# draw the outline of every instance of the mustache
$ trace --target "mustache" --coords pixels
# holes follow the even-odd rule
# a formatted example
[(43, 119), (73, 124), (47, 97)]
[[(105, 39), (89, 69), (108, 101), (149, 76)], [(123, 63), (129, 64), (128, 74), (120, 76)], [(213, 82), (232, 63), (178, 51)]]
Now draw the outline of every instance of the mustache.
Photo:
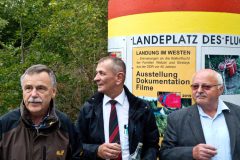
[(196, 98), (207, 97), (204, 93), (197, 93), (196, 96)]
[(36, 98), (30, 97), (28, 100), (29, 103), (42, 103), (42, 99), (38, 98)]

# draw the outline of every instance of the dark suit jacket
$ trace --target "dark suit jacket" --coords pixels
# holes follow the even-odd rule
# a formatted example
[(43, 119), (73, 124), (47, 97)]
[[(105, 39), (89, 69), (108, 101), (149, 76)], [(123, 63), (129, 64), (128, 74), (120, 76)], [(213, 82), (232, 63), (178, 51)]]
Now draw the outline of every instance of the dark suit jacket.
[[(131, 155), (134, 152), (139, 142), (143, 142), (142, 155), (141, 159), (148, 160), (156, 160), (158, 155), (159, 147), (158, 142), (159, 144), (159, 136), (158, 129), (156, 125), (156, 121), (154, 116), (145, 102), (131, 94), (126, 87), (124, 89), (128, 99), (129, 103), (129, 118), (128, 123), (129, 145), (129, 150)], [(101, 159), (97, 155), (97, 150), (99, 146), (105, 142), (104, 134), (103, 113), (102, 107), (103, 93), (97, 93), (88, 101), (83, 106), (80, 111), (79, 117), (77, 121), (77, 127), (80, 133), (82, 138), (84, 154), (84, 158), (88, 160), (92, 160)]]
[[(192, 150), (194, 146), (200, 143), (206, 143), (200, 120), (200, 116), (196, 105), (176, 111), (172, 113), (168, 116), (167, 124), (167, 128), (162, 143), (160, 151), (160, 160), (189, 160), (193, 159)], [(231, 147), (232, 160), (240, 160), (240, 106), (235, 105), (227, 102), (224, 103), (229, 107), (230, 111), (225, 110), (223, 112), (228, 127), (230, 139)]]

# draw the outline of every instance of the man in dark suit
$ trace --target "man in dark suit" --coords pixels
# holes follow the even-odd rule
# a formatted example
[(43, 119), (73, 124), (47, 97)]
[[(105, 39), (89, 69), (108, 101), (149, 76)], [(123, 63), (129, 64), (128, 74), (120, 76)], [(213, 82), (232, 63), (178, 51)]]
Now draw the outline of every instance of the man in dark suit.
[(223, 92), (223, 81), (220, 74), (210, 69), (204, 69), (197, 72), (193, 77), (193, 81), (191, 86), (193, 99), (195, 100), (196, 104), (190, 107), (179, 110), (172, 113), (168, 116), (167, 127), (160, 151), (160, 160), (189, 160), (193, 159), (198, 160), (240, 160), (240, 107), (236, 105), (227, 102), (223, 102), (219, 97)]
[[(82, 137), (84, 156), (87, 160), (106, 159), (119, 159), (128, 160), (130, 156), (136, 149), (138, 143), (143, 143), (142, 150), (141, 159), (148, 160), (156, 160), (159, 147), (158, 143), (159, 141), (159, 134), (154, 115), (150, 110), (147, 104), (142, 100), (136, 97), (132, 94), (130, 92), (124, 84), (126, 72), (126, 67), (124, 62), (120, 58), (105, 57), (99, 60), (96, 70), (96, 75), (94, 79), (98, 87), (98, 92), (87, 101), (81, 109), (77, 123), (77, 127)], [(110, 121), (112, 113), (112, 108), (115, 108), (115, 118), (117, 116), (117, 120), (115, 119), (115, 123), (117, 127), (112, 136), (110, 126)], [(116, 103), (114, 107), (111, 103), (114, 99)], [(116, 139), (111, 137), (118, 135)]]

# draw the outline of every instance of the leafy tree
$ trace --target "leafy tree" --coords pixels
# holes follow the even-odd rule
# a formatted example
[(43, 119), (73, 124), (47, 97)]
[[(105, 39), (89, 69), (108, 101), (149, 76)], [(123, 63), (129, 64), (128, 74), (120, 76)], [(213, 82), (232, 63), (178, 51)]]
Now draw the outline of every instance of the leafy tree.
[(55, 71), (58, 83), (58, 89), (57, 104), (61, 111), (65, 111), (73, 119), (75, 119), (79, 108), (84, 102), (95, 90), (95, 86), (92, 80), (95, 74), (95, 64), (98, 59), (107, 54), (107, 0), (67, 0), (2, 0), (0, 3), (0, 80), (0, 115), (18, 106), (21, 101), (21, 89), (19, 79), (24, 70), (33, 64), (43, 63), (47, 65)]

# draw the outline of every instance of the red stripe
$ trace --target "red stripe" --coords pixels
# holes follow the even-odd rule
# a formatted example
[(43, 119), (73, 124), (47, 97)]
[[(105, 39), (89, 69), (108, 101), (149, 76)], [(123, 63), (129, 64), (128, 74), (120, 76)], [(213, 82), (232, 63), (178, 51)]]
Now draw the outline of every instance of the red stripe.
[(118, 124), (116, 127), (109, 138), (109, 141), (110, 143), (113, 142), (114, 139), (119, 132), (119, 129)]
[(154, 12), (175, 11), (196, 11), (217, 12), (239, 13), (240, 13), (240, 1), (238, 0), (185, 0), (109, 0), (108, 3), (108, 19), (116, 18), (117, 17), (135, 14), (144, 13)]

